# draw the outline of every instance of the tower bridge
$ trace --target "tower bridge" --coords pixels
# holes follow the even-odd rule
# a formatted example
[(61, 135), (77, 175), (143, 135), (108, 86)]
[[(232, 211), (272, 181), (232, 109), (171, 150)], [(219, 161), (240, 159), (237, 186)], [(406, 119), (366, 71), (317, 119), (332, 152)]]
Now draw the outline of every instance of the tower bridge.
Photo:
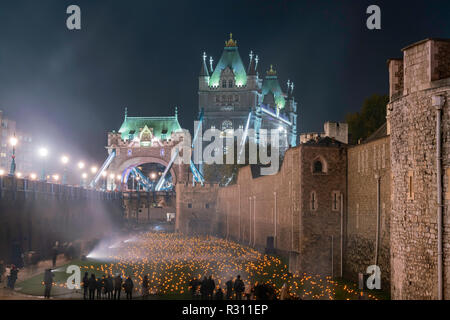
[[(108, 144), (106, 148), (108, 152), (108, 156), (105, 162), (91, 182), (91, 187), (95, 187), (101, 175), (108, 171), (106, 189), (113, 190), (130, 191), (134, 190), (153, 191), (170, 191), (176, 183), (188, 181), (189, 175), (189, 166), (185, 164), (175, 164), (175, 157), (172, 153), (173, 148), (183, 140), (183, 131), (178, 121), (177, 110), (174, 116), (160, 117), (129, 117), (126, 109), (123, 123), (118, 131), (108, 132)], [(143, 172), (148, 170), (154, 169), (150, 172)]]

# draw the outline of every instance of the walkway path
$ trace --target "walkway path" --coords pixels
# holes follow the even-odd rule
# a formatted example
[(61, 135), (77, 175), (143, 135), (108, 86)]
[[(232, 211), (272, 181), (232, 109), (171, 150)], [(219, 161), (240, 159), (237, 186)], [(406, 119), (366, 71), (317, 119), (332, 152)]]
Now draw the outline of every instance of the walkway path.
[[(47, 268), (52, 268), (52, 260), (43, 260), (45, 261), (40, 261), (37, 265), (29, 266), (23, 268), (19, 271), (15, 289), (13, 290), (6, 288), (6, 283), (7, 279), (6, 275), (1, 279), (3, 280), (0, 284), (0, 300), (38, 300), (45, 298), (42, 296), (38, 296), (26, 295), (19, 292), (20, 288), (20, 282), (44, 273)], [(56, 263), (56, 267), (65, 265), (69, 261), (63, 256), (65, 255), (59, 254)]]

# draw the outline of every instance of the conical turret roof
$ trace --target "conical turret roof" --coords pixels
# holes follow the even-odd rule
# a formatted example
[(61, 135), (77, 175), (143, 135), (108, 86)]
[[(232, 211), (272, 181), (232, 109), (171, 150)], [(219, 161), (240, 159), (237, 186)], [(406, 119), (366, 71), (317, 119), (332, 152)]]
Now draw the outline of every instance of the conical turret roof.
[(276, 73), (276, 72), (273, 68), (273, 66), (271, 66), (270, 70), (267, 71), (267, 75), (263, 81), (262, 88), (262, 92), (263, 96), (265, 96), (269, 94), (272, 94), (274, 98), (276, 106), (280, 109), (284, 109), (286, 101), (278, 80)]
[(230, 34), (230, 40), (226, 41), (226, 45), (223, 52), (221, 57), (216, 66), (211, 76), (210, 81), (210, 86), (219, 86), (220, 77), (223, 70), (229, 67), (233, 72), (235, 76), (235, 82), (237, 86), (241, 86), (246, 85), (247, 81), (247, 75), (241, 58), (239, 54), (237, 45), (237, 41), (232, 39), (232, 34)]

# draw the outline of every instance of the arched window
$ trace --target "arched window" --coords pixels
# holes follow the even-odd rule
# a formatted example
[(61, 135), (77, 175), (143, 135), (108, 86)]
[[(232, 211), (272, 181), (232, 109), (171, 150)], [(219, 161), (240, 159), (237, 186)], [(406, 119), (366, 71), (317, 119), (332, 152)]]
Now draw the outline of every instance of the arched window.
[(223, 80), (222, 83), (222, 88), (226, 88), (227, 87), (227, 83), (226, 80)]
[(311, 170), (312, 174), (317, 174), (319, 175), (328, 173), (328, 165), (326, 161), (323, 156), (319, 155), (315, 157), (311, 163)]
[(320, 160), (316, 160), (314, 163), (313, 168), (313, 172), (316, 173), (323, 173), (323, 165), (321, 161)]

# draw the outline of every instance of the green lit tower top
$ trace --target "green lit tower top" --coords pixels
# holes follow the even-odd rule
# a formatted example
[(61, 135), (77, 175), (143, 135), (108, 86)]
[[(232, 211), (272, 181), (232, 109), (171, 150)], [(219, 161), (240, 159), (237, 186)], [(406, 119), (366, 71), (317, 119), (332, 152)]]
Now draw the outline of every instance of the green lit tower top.
[(258, 74), (259, 57), (251, 51), (249, 55), (249, 61), (247, 69), (240, 55), (236, 41), (231, 33), (229, 38), (225, 43), (222, 54), (216, 65), (212, 56), (208, 62), (206, 53), (203, 53), (203, 59), (199, 76), (199, 111), (204, 110), (203, 131), (212, 128), (221, 130), (245, 128), (251, 111), (252, 115), (250, 127), (259, 133), (259, 129), (278, 129), (283, 137), (285, 146), (295, 146), (297, 142), (297, 104), (293, 96), (293, 83), (289, 81), (285, 93), (280, 85), (277, 74), (272, 65), (263, 79)]

